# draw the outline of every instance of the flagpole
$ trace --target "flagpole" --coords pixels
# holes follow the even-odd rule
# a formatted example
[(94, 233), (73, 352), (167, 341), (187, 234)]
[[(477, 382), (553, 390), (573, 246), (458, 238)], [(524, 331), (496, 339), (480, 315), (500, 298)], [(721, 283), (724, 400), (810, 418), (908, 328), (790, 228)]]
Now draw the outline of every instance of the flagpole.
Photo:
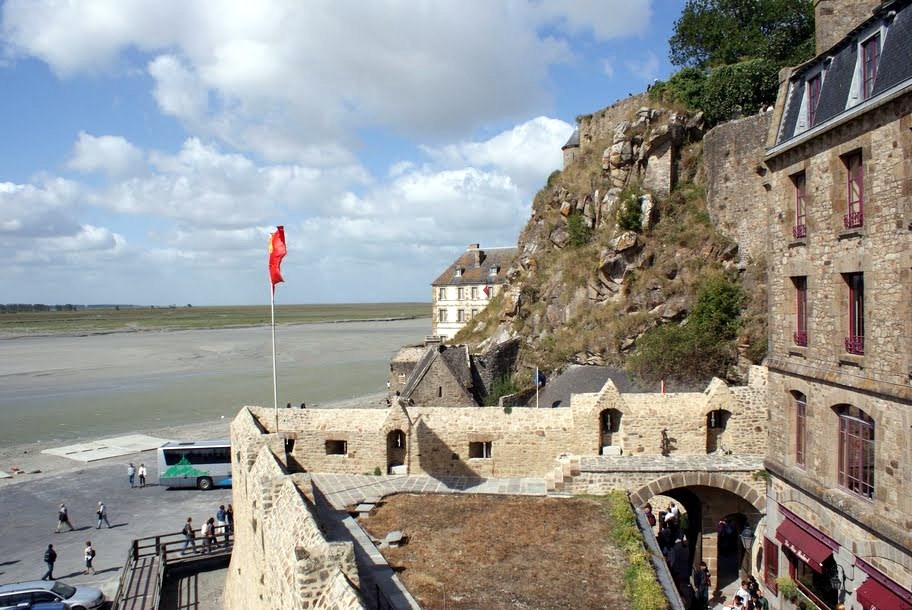
[(275, 428), (277, 434), (279, 430), (279, 421), (277, 401), (277, 383), (276, 360), (275, 322), (274, 309), (274, 286), (270, 282), (271, 321), (272, 345), (273, 380), (274, 400)]

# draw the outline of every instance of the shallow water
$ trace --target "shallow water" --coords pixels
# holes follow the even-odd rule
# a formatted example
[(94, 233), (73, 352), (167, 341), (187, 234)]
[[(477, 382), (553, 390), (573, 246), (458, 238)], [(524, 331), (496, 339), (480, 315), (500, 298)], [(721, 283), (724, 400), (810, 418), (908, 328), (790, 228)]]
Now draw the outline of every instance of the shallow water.
[[(0, 340), (0, 447), (39, 441), (56, 441), (98, 437), (234, 416), (243, 405), (273, 405), (271, 341), (269, 327), (234, 329), (124, 333), (78, 337), (42, 337)], [(310, 405), (386, 391), (390, 358), (402, 345), (418, 343), (430, 332), (430, 319), (389, 322), (364, 322), (277, 326), (278, 402)]]

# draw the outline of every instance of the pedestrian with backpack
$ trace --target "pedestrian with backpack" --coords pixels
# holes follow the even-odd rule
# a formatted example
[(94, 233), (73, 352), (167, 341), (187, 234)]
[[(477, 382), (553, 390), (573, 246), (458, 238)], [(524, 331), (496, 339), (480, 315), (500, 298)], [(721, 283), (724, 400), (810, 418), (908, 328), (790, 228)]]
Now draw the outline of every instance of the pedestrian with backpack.
[(72, 531), (75, 529), (70, 522), (68, 515), (68, 510), (64, 503), (61, 503), (58, 512), (58, 524), (55, 530), (55, 533), (59, 533), (61, 529), (64, 525), (68, 526), (70, 531)]
[(53, 570), (57, 557), (57, 555), (52, 544), (49, 544), (47, 549), (44, 554), (44, 561), (48, 568), (46, 573), (42, 576), (41, 580), (54, 580), (53, 574)]
[(90, 541), (86, 541), (86, 544), (84, 552), (85, 565), (86, 569), (85, 568), (84, 574), (96, 574), (96, 571), (93, 567), (92, 563), (96, 555), (96, 552)]
[(182, 534), (184, 535), (185, 543), (181, 554), (186, 554), (188, 546), (192, 546), (193, 552), (196, 553), (197, 549), (195, 543), (195, 533), (192, 524), (192, 518), (188, 517), (185, 525), (182, 530)]

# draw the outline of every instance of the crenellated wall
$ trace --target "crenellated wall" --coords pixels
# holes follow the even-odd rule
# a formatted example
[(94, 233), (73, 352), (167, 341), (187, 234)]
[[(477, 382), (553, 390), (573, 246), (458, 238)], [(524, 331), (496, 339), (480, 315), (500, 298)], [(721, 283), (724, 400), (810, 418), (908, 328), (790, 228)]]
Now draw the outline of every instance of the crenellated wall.
[[(605, 443), (602, 434), (607, 409), (621, 414), (619, 430), (610, 439), (615, 451), (627, 456), (652, 456), (662, 454), (661, 430), (666, 429), (670, 442), (670, 456), (703, 455), (717, 451), (761, 456), (766, 449), (765, 368), (753, 367), (748, 386), (730, 387), (720, 380), (714, 380), (704, 392), (667, 394), (620, 394), (610, 380), (598, 393), (573, 394), (568, 408), (544, 409), (514, 407), (508, 410), (492, 407), (427, 407), (394, 405), (387, 409), (279, 409), (279, 430), (294, 441), (288, 444), (287, 460), (290, 470), (360, 474), (379, 470), (385, 474), (392, 463), (404, 462), (411, 474), (480, 476), (478, 477), (542, 475), (554, 470), (554, 459), (563, 454), (598, 455)], [(273, 432), (275, 415), (271, 409), (247, 407), (239, 419), (253, 417), (267, 433)], [(723, 411), (724, 428), (710, 429), (710, 413)], [(345, 441), (346, 454), (334, 455), (327, 453), (340, 447), (337, 443), (327, 449), (327, 441)], [(473, 457), (472, 452), (486, 449), (476, 444), (489, 444), (490, 456)], [(406, 447), (394, 447), (400, 431)], [(238, 427), (236, 434), (248, 434), (252, 430)]]

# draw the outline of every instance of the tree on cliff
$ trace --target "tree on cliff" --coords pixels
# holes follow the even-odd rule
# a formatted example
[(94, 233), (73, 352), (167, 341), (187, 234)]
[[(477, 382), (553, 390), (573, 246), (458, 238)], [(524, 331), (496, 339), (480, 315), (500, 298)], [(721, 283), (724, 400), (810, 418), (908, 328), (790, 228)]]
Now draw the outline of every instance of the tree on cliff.
[(688, 0), (681, 16), (675, 23), (674, 34), (670, 40), (670, 59), (674, 65), (704, 68), (737, 63), (746, 59), (769, 59), (781, 66), (798, 64), (814, 55), (814, 17), (812, 0)]

